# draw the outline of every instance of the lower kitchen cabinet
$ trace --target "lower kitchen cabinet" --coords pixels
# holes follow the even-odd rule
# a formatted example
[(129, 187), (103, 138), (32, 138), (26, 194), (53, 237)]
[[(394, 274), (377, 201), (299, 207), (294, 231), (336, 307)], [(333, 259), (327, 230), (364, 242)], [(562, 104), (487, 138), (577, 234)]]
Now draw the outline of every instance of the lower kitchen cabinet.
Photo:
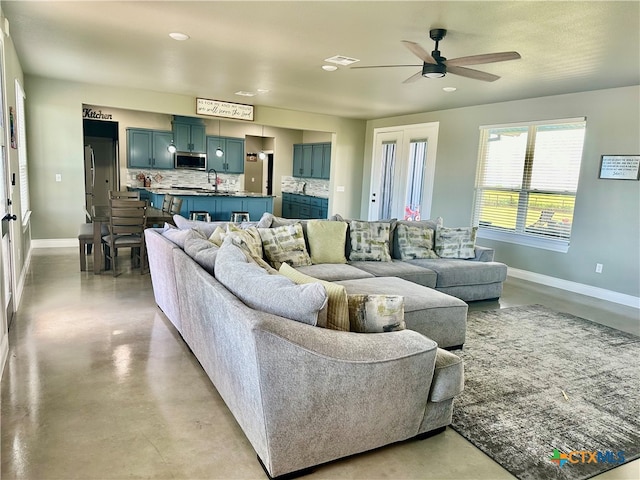
[[(251, 221), (258, 221), (265, 212), (273, 213), (273, 197), (215, 196), (179, 195), (173, 195), (183, 200), (180, 213), (184, 218), (189, 218), (191, 211), (206, 211), (211, 215), (212, 221), (229, 221), (231, 218), (231, 212), (238, 211), (248, 212)], [(154, 206), (161, 206), (164, 195), (160, 194), (156, 194), (153, 198)]]
[(328, 215), (328, 199), (306, 195), (283, 193), (282, 208), (282, 217), (287, 218), (312, 219), (326, 219)]

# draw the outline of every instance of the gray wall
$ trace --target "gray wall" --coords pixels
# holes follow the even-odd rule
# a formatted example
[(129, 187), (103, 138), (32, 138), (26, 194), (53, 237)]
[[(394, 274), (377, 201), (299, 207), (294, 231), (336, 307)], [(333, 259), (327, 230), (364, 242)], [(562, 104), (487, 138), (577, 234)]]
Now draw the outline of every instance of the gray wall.
[[(365, 219), (370, 183), (373, 134), (374, 128), (428, 122), (440, 122), (438, 141), (432, 216), (442, 216), (446, 226), (463, 226), (471, 223), (480, 125), (587, 116), (587, 126), (583, 159), (576, 202), (571, 243), (568, 254), (482, 239), (478, 243), (496, 248), (496, 258), (511, 267), (609, 290), (636, 297), (640, 296), (640, 181), (598, 180), (600, 156), (604, 154), (640, 154), (640, 86), (628, 87), (462, 108), (369, 121), (367, 127), (361, 216)], [(604, 267), (602, 274), (595, 274), (595, 263), (602, 263)]]

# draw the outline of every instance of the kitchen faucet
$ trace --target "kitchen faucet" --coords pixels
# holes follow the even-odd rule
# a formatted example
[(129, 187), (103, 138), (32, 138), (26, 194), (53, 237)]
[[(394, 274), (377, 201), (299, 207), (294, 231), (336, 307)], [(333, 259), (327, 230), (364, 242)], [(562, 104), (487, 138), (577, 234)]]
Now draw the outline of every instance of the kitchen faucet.
[(216, 170), (212, 168), (208, 170), (208, 183), (211, 184), (210, 177), (210, 173), (213, 172), (215, 173), (215, 179), (214, 190), (217, 194), (218, 190), (218, 174)]

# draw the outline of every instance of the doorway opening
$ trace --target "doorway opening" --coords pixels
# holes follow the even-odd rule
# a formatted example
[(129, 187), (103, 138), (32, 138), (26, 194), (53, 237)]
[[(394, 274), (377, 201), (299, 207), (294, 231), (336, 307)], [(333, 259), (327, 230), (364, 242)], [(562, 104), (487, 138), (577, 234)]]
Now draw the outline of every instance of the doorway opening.
[(85, 205), (89, 212), (93, 205), (108, 205), (108, 190), (118, 190), (119, 180), (119, 147), (118, 122), (83, 119), (84, 147), (85, 187)]

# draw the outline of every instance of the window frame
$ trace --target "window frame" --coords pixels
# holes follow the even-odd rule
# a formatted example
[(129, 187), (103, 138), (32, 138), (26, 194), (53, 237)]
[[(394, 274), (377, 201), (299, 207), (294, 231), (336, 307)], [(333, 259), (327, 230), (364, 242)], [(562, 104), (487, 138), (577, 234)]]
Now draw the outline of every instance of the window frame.
[[(534, 163), (537, 129), (540, 127), (583, 122), (586, 135), (586, 117), (574, 117), (554, 120), (523, 122), (495, 125), (483, 125), (479, 127), (480, 133), (473, 209), (472, 214), (472, 224), (478, 226), (477, 237), (564, 253), (568, 252), (573, 231), (573, 225), (567, 237), (556, 237), (539, 233), (526, 233), (526, 215), (529, 210), (529, 199), (532, 194), (538, 194), (564, 196), (572, 196), (575, 202), (579, 188), (578, 182), (584, 154), (584, 139), (583, 141), (579, 168), (575, 191), (560, 191), (532, 189), (531, 182)], [(482, 184), (489, 136), (489, 131), (493, 129), (508, 128), (522, 128), (527, 127), (527, 140), (522, 169), (522, 182), (519, 188), (497, 188)], [(481, 194), (488, 190), (501, 190), (513, 192), (518, 194), (518, 201), (515, 231), (480, 224), (481, 202)]]

